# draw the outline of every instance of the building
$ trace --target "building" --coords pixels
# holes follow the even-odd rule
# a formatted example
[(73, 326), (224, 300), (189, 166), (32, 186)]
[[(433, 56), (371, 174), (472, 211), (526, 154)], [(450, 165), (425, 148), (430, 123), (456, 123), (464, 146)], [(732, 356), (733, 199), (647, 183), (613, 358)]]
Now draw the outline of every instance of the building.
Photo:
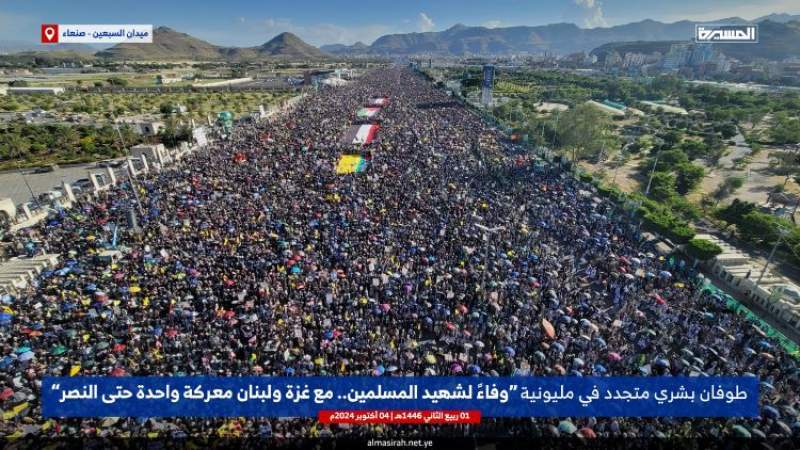
[(7, 94), (19, 95), (40, 94), (58, 95), (64, 93), (65, 89), (62, 87), (7, 87)]
[(483, 80), (481, 90), (481, 104), (485, 106), (489, 106), (492, 104), (493, 84), (494, 77), (495, 73), (495, 67), (492, 65), (483, 65)]
[(622, 62), (622, 65), (624, 68), (639, 67), (645, 64), (647, 57), (645, 54), (636, 52), (627, 52)]
[(159, 74), (156, 78), (156, 83), (162, 85), (163, 85), (182, 82), (184, 78), (175, 76), (163, 75)]
[(669, 51), (665, 56), (662, 65), (663, 68), (667, 70), (676, 70), (688, 64), (691, 53), (691, 44), (687, 43), (679, 43), (677, 44), (672, 44)]
[(247, 77), (243, 78), (231, 79), (221, 81), (204, 83), (196, 83), (192, 85), (192, 87), (199, 88), (213, 88), (230, 86), (238, 84), (246, 83), (254, 81), (252, 77)]
[(706, 263), (707, 268), (712, 272), (713, 276), (720, 280), (729, 291), (733, 291), (749, 299), (777, 321), (790, 328), (800, 331), (800, 288), (784, 277), (775, 274), (740, 251), (726, 242), (714, 236), (705, 234), (697, 234), (697, 238), (709, 240), (722, 248), (723, 252), (710, 261)]
[(690, 50), (689, 59), (688, 63), (693, 66), (696, 66), (712, 61), (715, 55), (715, 51), (712, 44), (708, 43), (704, 43), (700, 44), (694, 44)]

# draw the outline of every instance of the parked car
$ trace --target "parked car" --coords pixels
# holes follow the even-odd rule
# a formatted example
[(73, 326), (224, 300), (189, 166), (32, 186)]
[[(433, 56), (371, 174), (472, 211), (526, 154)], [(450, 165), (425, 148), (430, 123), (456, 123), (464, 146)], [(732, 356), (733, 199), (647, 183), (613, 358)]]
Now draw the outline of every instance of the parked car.
[(40, 167), (35, 168), (33, 171), (34, 174), (38, 174), (49, 173), (54, 171), (58, 169), (58, 165), (54, 164), (46, 166)]

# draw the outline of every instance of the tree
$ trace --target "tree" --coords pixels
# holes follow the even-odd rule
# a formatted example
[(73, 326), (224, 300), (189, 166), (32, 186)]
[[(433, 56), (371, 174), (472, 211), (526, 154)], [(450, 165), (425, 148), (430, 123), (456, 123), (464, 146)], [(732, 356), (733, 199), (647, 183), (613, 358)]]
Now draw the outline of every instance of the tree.
[(774, 242), (780, 237), (782, 230), (787, 230), (792, 229), (792, 224), (788, 221), (769, 214), (759, 212), (754, 210), (746, 214), (742, 218), (737, 224), (737, 228), (743, 239), (754, 242), (769, 244)]
[(668, 201), (676, 195), (676, 176), (669, 172), (655, 172), (653, 175), (649, 195), (652, 198), (658, 201)]
[(572, 149), (574, 162), (580, 159), (590, 158), (594, 159), (602, 149), (611, 124), (610, 120), (606, 114), (589, 104), (583, 103), (563, 114), (557, 130), (559, 141), (562, 146)]
[(708, 240), (697, 238), (689, 240), (685, 247), (685, 250), (688, 255), (700, 261), (706, 261), (722, 253), (722, 248), (716, 244)]
[(796, 117), (791, 117), (784, 112), (782, 112), (775, 115), (772, 126), (769, 130), (769, 134), (775, 144), (795, 144), (800, 143), (800, 118)]
[(742, 201), (738, 199), (734, 199), (730, 204), (723, 208), (721, 208), (715, 211), (714, 216), (726, 222), (727, 223), (726, 228), (732, 225), (738, 225), (744, 216), (756, 209), (756, 205), (752, 202)]
[(739, 176), (732, 176), (725, 179), (722, 184), (720, 184), (714, 194), (715, 198), (720, 200), (734, 193), (738, 189), (742, 187), (744, 183), (744, 178)]
[(800, 173), (800, 153), (796, 150), (788, 150), (786, 151), (775, 151), (770, 154), (771, 159), (770, 164), (776, 174), (783, 175), (784, 177), (783, 187), (785, 187), (788, 181), (794, 176)]
[(675, 169), (677, 174), (676, 179), (676, 189), (679, 194), (685, 195), (692, 191), (702, 180), (705, 175), (704, 167), (686, 162), (678, 165)]

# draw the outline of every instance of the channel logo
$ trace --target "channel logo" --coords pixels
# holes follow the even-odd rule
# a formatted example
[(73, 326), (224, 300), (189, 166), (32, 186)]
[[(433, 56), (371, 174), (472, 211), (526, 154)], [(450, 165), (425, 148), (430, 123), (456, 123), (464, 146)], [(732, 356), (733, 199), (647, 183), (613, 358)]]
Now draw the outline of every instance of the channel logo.
[(41, 43), (59, 43), (59, 24), (41, 24)]
[(704, 25), (697, 24), (695, 27), (695, 43), (758, 43), (758, 25), (752, 25), (702, 24)]

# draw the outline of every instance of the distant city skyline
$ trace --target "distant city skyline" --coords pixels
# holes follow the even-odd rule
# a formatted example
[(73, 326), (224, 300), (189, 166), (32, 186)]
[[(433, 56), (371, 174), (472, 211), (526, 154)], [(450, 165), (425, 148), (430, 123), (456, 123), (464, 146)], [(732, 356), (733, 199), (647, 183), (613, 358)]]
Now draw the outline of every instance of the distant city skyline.
[(212, 1), (202, 0), (118, 0), (111, 3), (94, 0), (67, 2), (60, 0), (8, 0), (0, 3), (0, 48), (4, 42), (38, 42), (40, 23), (145, 23), (172, 28), (218, 45), (233, 46), (254, 46), (265, 42), (280, 32), (289, 31), (316, 46), (328, 44), (352, 44), (359, 41), (369, 44), (382, 35), (396, 33), (440, 31), (459, 23), (471, 26), (501, 27), (523, 25), (531, 26), (567, 22), (586, 28), (613, 26), (649, 19), (667, 22), (682, 20), (713, 20), (736, 16), (750, 20), (773, 13), (799, 14), (800, 10), (797, 0), (767, 0), (753, 4), (751, 0), (678, 0), (644, 5), (637, 0), (408, 0), (400, 2), (380, 0), (369, 2), (346, 0), (307, 0), (303, 2), (288, 2), (241, 0)]

